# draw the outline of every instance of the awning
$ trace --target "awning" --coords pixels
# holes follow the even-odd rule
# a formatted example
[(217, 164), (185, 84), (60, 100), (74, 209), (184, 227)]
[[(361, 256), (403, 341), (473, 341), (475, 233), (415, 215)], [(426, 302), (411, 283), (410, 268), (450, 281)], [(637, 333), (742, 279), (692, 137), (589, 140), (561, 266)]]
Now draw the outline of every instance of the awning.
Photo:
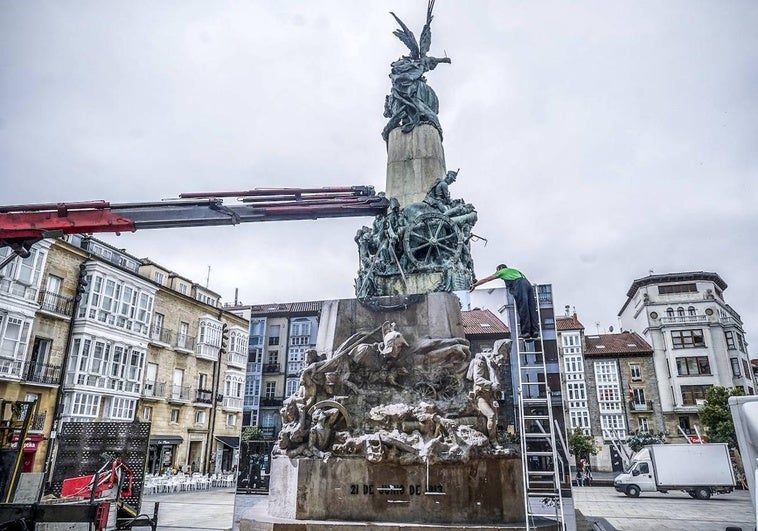
[(215, 439), (230, 448), (235, 449), (239, 448), (239, 437), (223, 436), (215, 436)]
[(183, 443), (183, 439), (181, 436), (165, 435), (157, 435), (155, 436), (151, 436), (149, 440), (149, 444), (158, 446), (163, 445), (178, 445)]

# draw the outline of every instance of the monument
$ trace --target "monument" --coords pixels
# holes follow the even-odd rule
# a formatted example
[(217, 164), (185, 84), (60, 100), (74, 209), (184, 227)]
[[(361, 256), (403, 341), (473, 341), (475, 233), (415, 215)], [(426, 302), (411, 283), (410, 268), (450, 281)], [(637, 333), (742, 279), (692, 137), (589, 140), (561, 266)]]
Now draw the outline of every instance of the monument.
[(355, 299), (326, 302), (321, 314), (317, 347), (307, 353), (297, 392), (283, 402), (281, 432), (273, 450), (268, 514), (240, 520), (240, 529), (352, 529), (368, 525), (376, 529), (414, 529), (425, 523), (437, 529), (468, 529), (472, 524), (481, 529), (518, 529), (525, 518), (521, 461), (517, 447), (499, 442), (496, 427), (501, 368), (511, 350), (511, 341), (501, 341), (482, 352), (472, 352), (464, 334), (459, 300), (451, 291), (467, 289), (475, 279), (470, 247), (477, 216), (474, 206), (450, 195), (460, 171), (446, 170), (437, 97), (424, 75), (451, 59), (429, 57), (434, 1), (430, 0), (420, 39), (393, 13), (400, 28), (393, 33), (407, 46), (410, 52), (391, 64), (391, 91), (385, 102), (384, 115), (389, 119), (381, 135), (387, 143), (387, 192), (390, 208), (356, 233), (359, 262)]

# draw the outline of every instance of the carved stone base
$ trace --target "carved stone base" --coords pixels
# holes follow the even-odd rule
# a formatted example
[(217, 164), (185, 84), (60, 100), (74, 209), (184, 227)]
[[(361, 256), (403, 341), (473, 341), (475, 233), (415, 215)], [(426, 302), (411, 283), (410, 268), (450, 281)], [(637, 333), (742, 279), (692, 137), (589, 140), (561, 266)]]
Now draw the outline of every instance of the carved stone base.
[(429, 293), (412, 297), (377, 297), (372, 300), (375, 305), (361, 303), (356, 299), (345, 299), (331, 302), (322, 314), (317, 346), (320, 352), (332, 351), (350, 336), (361, 330), (371, 330), (386, 321), (395, 322), (399, 330), (407, 335), (407, 340), (412, 341), (417, 338), (430, 337), (447, 338), (464, 337), (464, 332), (459, 299), (453, 293)]
[(436, 179), (444, 177), (446, 173), (445, 157), (440, 134), (434, 126), (427, 124), (421, 124), (408, 133), (403, 133), (400, 127), (391, 131), (388, 142), (386, 193), (387, 197), (395, 197), (403, 208), (412, 203), (423, 201)]
[(377, 277), (376, 281), (379, 291), (390, 296), (429, 293), (436, 291), (443, 279), (443, 274), (434, 272), (432, 273), (424, 273), (410, 274), (406, 275), (405, 280), (399, 275), (388, 277)]
[(331, 520), (466, 524), (489, 524), (519, 522), (525, 520), (523, 497), (521, 464), (519, 458), (472, 459), (465, 463), (431, 465), (428, 473), (429, 480), (427, 485), (427, 468), (422, 465), (404, 466), (380, 463), (371, 463), (362, 458), (292, 459), (277, 457), (272, 461), (269, 506), (269, 515), (276, 517), (303, 520)]

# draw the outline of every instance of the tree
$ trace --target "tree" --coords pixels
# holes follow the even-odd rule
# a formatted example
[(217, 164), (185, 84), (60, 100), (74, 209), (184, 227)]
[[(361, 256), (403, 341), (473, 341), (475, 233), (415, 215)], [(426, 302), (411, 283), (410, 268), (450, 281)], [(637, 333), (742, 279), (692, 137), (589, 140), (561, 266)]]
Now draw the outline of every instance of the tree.
[(598, 452), (594, 438), (590, 435), (585, 435), (581, 428), (576, 428), (568, 435), (568, 445), (570, 453), (575, 456), (575, 461), (578, 467), (580, 459), (588, 459), (590, 455), (596, 455)]
[(664, 441), (662, 432), (656, 435), (649, 432), (642, 433), (636, 433), (627, 437), (626, 442), (630, 449), (635, 453), (639, 451), (646, 446), (656, 444), (662, 444)]
[(714, 386), (707, 390), (705, 397), (705, 403), (698, 412), (700, 418), (705, 428), (707, 437), (710, 442), (715, 442), (726, 443), (732, 448), (737, 447), (736, 436), (733, 421), (728, 404), (728, 400), (730, 396), (744, 396), (746, 392), (741, 388), (728, 388), (720, 386)]
[(264, 439), (263, 433), (260, 427), (256, 426), (249, 426), (244, 428), (243, 428), (241, 436), (243, 442), (255, 441)]

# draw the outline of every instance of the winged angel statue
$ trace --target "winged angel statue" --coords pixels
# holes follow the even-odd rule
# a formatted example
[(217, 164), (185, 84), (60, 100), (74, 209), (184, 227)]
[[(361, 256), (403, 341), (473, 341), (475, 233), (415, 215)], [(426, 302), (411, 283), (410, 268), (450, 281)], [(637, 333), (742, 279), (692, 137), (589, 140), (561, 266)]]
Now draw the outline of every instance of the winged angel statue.
[(402, 127), (402, 131), (408, 133), (419, 123), (430, 123), (442, 134), (437, 114), (439, 110), (439, 101), (434, 91), (426, 82), (425, 73), (435, 68), (440, 63), (452, 63), (449, 57), (439, 58), (427, 56), (431, 43), (431, 24), (433, 17), (434, 0), (428, 0), (426, 23), (423, 28), (419, 43), (411, 31), (395, 14), (390, 12), (401, 27), (393, 32), (410, 50), (410, 55), (406, 55), (391, 64), (390, 78), (392, 82), (391, 93), (386, 96), (384, 114), (389, 120), (382, 133), (383, 138), (387, 141), (391, 130), (397, 127)]

